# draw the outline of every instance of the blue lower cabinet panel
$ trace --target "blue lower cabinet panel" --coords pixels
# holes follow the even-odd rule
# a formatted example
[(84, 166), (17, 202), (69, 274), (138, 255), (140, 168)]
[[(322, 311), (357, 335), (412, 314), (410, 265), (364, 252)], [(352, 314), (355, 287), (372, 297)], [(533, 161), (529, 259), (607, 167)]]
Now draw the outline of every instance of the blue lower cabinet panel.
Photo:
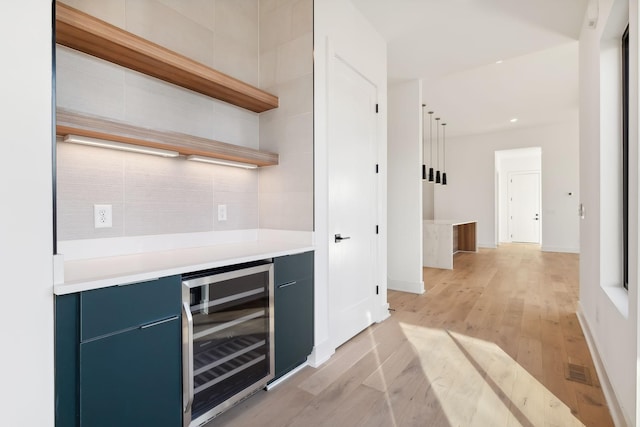
[(79, 294), (55, 296), (55, 423), (56, 427), (75, 427), (79, 425), (78, 399), (78, 367), (79, 317)]
[(178, 317), (171, 320), (135, 328), (80, 344), (80, 370), (79, 374), (80, 396), (80, 425), (88, 427), (137, 427), (142, 426), (165, 427), (179, 427), (182, 423), (181, 346), (181, 322)]
[(313, 279), (296, 280), (296, 284), (276, 290), (275, 300), (275, 374), (277, 378), (305, 362), (307, 357), (313, 349), (313, 315), (314, 311), (313, 302)]
[(314, 341), (314, 284), (313, 280), (314, 266), (314, 252), (308, 252), (275, 258), (275, 290), (274, 294), (275, 310), (275, 379), (280, 377), (305, 362), (307, 357), (313, 349)]
[(80, 297), (81, 341), (85, 341), (104, 335), (113, 333), (180, 313), (181, 307), (181, 289), (179, 276), (170, 276), (146, 282), (142, 282), (123, 286), (115, 286), (83, 292)]

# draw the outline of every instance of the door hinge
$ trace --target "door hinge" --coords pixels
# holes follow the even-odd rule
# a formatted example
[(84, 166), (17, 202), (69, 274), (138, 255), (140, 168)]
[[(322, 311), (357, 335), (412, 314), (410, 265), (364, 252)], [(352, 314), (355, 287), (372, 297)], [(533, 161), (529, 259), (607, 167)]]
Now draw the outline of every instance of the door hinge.
[(376, 225), (376, 234), (379, 234), (379, 227), (380, 226)]
[(376, 174), (379, 173), (379, 166), (377, 163), (375, 166), (375, 172)]
[(376, 286), (376, 295), (379, 295), (379, 286)]
[(378, 113), (379, 111), (379, 106), (376, 102), (375, 108), (375, 112)]

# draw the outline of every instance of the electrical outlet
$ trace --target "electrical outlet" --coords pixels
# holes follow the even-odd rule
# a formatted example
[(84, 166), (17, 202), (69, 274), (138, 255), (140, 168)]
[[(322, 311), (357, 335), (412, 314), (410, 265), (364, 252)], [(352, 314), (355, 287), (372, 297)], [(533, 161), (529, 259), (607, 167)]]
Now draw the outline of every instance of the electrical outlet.
[(112, 227), (112, 205), (98, 204), (94, 204), (94, 228), (108, 228)]
[(219, 204), (221, 205), (218, 205), (218, 221), (226, 221), (227, 219), (227, 206), (223, 204)]

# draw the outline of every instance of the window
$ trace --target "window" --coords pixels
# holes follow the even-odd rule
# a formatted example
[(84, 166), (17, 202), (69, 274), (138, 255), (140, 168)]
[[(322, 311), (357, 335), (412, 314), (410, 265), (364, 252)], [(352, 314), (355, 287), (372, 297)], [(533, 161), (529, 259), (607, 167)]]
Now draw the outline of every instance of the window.
[(621, 149), (622, 155), (622, 219), (623, 267), (623, 286), (628, 290), (629, 242), (628, 234), (629, 218), (628, 212), (629, 200), (629, 127), (629, 27), (628, 25), (622, 36), (622, 47), (621, 49), (622, 57), (622, 145)]

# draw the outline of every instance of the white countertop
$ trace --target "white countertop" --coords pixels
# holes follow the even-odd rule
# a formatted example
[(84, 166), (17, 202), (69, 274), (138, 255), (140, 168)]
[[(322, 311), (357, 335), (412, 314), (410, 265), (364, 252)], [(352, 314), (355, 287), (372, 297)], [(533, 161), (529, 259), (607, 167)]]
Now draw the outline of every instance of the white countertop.
[(424, 225), (425, 224), (444, 225), (452, 225), (450, 226), (459, 225), (474, 223), (478, 221), (473, 220), (423, 220)]
[(64, 282), (54, 285), (54, 294), (61, 295), (110, 286), (132, 283), (212, 268), (311, 251), (314, 247), (306, 243), (273, 240), (247, 242), (168, 250), (127, 255), (67, 261), (64, 264)]

